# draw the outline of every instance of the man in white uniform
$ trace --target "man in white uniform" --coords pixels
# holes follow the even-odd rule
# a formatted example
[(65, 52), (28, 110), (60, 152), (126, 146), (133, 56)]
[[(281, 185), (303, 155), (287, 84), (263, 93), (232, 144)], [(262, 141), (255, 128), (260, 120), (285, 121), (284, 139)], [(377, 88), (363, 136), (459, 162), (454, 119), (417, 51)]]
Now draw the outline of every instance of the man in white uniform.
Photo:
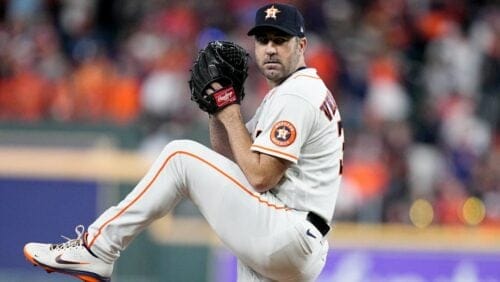
[[(86, 281), (109, 281), (115, 261), (136, 235), (152, 222), (168, 213), (183, 197), (190, 197), (224, 244), (238, 257), (238, 281), (315, 281), (324, 266), (329, 245), (325, 238), (333, 215), (342, 173), (343, 137), (339, 111), (333, 97), (314, 69), (306, 67), (304, 57), (307, 44), (302, 15), (295, 7), (282, 4), (267, 4), (256, 12), (255, 25), (247, 34), (255, 37), (255, 56), (258, 67), (271, 88), (252, 119), (244, 125), (238, 104), (227, 106), (210, 117), (209, 124), (212, 150), (193, 141), (182, 140), (169, 143), (144, 177), (124, 200), (104, 212), (85, 232), (81, 226), (77, 228), (78, 238), (59, 244), (28, 243), (23, 250), (29, 261), (48, 270), (69, 274)], [(214, 84), (215, 90), (222, 87)]]

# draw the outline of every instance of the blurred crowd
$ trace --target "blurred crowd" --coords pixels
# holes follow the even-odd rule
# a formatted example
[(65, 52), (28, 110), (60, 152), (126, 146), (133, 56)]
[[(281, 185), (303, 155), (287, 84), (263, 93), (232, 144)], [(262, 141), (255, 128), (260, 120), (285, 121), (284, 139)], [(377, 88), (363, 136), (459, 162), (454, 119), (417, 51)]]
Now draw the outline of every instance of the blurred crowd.
[[(296, 0), (287, 2), (298, 6), (304, 14), (309, 44), (306, 55), (308, 65), (315, 68), (331, 89), (341, 110), (346, 139), (343, 184), (336, 212), (337, 220), (405, 223), (426, 226), (430, 224), (454, 224), (477, 225), (500, 224), (500, 142), (499, 127), (500, 105), (500, 7), (496, 1), (480, 0)], [(212, 39), (236, 41), (251, 52), (254, 41), (246, 36), (257, 8), (267, 1), (237, 0), (141, 0), (0, 0), (0, 122), (18, 122), (107, 123), (122, 126), (140, 123), (149, 125), (145, 141), (159, 133), (165, 141), (171, 132), (182, 130), (207, 118), (189, 100), (189, 67), (198, 50)], [(250, 116), (268, 87), (252, 64), (246, 87), (244, 114)]]

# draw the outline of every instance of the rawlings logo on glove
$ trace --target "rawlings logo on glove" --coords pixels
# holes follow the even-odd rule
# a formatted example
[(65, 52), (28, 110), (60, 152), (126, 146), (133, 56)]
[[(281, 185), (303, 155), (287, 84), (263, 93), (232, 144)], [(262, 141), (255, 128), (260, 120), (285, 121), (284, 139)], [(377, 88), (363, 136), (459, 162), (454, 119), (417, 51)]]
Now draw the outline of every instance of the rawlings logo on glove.
[(215, 100), (217, 106), (220, 108), (234, 103), (237, 102), (237, 96), (233, 87), (228, 87), (230, 88), (223, 88), (212, 94)]
[[(189, 81), (189, 85), (191, 93), (191, 100), (197, 103), (200, 108), (210, 114), (213, 114), (227, 106), (236, 103), (240, 103), (244, 96), (244, 89), (243, 85), (247, 77), (248, 65), (248, 53), (241, 47), (234, 43), (225, 41), (214, 41), (209, 43), (205, 48), (199, 51), (198, 56), (194, 62), (191, 71), (191, 77)], [(210, 85), (216, 82), (224, 87), (215, 91)], [(213, 90), (215, 93), (207, 94), (209, 89)]]

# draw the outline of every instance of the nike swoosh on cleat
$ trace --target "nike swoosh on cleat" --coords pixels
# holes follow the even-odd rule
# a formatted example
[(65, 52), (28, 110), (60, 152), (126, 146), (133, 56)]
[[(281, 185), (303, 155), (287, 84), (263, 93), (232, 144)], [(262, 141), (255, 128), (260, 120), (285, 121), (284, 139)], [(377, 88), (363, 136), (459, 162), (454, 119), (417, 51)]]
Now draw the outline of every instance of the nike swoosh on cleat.
[(317, 237), (313, 234), (311, 233), (310, 229), (307, 229), (306, 234), (307, 235), (311, 237), (316, 239)]
[(74, 265), (81, 264), (79, 265), (84, 264), (89, 264), (86, 262), (71, 261), (65, 260), (61, 258), (62, 254), (61, 254), (59, 255), (55, 258), (55, 260), (56, 262), (60, 264), (67, 264)]

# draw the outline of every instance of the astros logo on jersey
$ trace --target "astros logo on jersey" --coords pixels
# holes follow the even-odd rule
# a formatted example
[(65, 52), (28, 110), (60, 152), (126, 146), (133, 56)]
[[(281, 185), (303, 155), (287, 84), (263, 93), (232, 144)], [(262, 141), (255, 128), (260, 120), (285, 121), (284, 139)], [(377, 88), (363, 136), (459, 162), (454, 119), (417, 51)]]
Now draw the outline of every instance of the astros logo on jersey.
[(296, 137), (296, 130), (295, 128), (290, 122), (286, 121), (279, 121), (273, 125), (273, 127), (271, 131), (271, 140), (275, 145), (280, 146), (288, 146), (294, 142)]

